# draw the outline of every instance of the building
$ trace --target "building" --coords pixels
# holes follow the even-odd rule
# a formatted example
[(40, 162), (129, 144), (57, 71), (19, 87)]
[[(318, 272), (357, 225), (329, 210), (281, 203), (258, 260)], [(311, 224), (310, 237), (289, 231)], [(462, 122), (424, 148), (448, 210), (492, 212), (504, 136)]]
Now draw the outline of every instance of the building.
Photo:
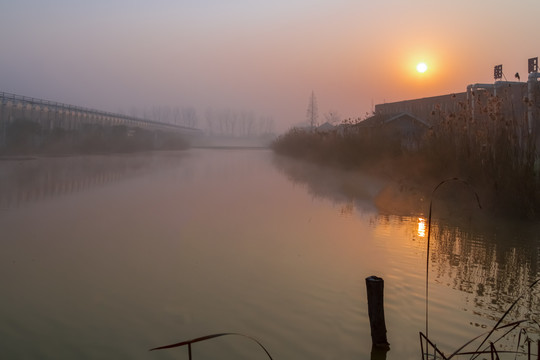
[(409, 148), (417, 147), (423, 133), (428, 129), (441, 129), (441, 123), (445, 121), (462, 121), (468, 136), (475, 136), (468, 128), (481, 126), (483, 131), (491, 134), (495, 133), (503, 128), (513, 136), (520, 145), (528, 144), (531, 138), (535, 142), (537, 157), (540, 152), (540, 84), (538, 80), (540, 76), (536, 68), (529, 73), (528, 82), (502, 81), (498, 80), (491, 84), (470, 84), (464, 92), (376, 105), (373, 116), (353, 126), (359, 131), (371, 131), (384, 128), (393, 134), (402, 138), (402, 146)]

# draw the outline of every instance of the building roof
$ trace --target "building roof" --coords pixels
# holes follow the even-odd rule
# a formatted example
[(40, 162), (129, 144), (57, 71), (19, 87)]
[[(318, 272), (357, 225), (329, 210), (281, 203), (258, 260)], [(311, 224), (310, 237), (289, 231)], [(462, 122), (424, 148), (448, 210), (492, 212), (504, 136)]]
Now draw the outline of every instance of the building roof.
[(401, 113), (387, 114), (377, 114), (360, 122), (353, 126), (360, 127), (377, 127), (382, 126), (403, 118), (407, 118), (411, 119), (415, 122), (422, 126), (429, 127), (430, 125), (428, 122), (422, 119), (407, 112), (399, 112)]
[(331, 131), (335, 129), (337, 127), (332, 124), (328, 122), (326, 122), (317, 127), (317, 131)]

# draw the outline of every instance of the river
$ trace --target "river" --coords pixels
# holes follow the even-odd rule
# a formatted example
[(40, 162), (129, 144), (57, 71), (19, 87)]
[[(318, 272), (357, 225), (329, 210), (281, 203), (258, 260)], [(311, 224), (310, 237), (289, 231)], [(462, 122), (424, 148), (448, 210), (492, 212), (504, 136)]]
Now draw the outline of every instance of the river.
[[(149, 352), (152, 348), (221, 332), (243, 333), (259, 340), (275, 359), (370, 359), (371, 349), (365, 278), (375, 274), (385, 280), (385, 314), (390, 346), (386, 359), (421, 359), (419, 333), (426, 328), (425, 287), (429, 198), (361, 173), (332, 171), (278, 157), (269, 150), (193, 149), (186, 151), (101, 156), (50, 157), (0, 160), (0, 359), (189, 359), (186, 347)], [(472, 200), (445, 207), (434, 195), (429, 268), (429, 337), (448, 354), (472, 338), (489, 330), (518, 296), (525, 295), (507, 319), (539, 319), (539, 290), (527, 288), (539, 275), (540, 235), (536, 224), (488, 219)], [(229, 336), (192, 345), (193, 359), (267, 359), (265, 352), (249, 338)], [(472, 191), (450, 184), (445, 191), (465, 199)], [(538, 339), (538, 329), (529, 326), (530, 337)]]

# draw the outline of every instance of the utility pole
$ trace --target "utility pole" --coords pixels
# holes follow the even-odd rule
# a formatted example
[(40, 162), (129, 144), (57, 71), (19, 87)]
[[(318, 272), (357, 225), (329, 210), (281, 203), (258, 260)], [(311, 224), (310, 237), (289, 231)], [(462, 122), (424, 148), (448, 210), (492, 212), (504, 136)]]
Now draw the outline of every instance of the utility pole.
[(307, 111), (307, 119), (310, 125), (311, 131), (313, 131), (317, 123), (318, 115), (318, 111), (317, 100), (313, 91), (309, 99)]

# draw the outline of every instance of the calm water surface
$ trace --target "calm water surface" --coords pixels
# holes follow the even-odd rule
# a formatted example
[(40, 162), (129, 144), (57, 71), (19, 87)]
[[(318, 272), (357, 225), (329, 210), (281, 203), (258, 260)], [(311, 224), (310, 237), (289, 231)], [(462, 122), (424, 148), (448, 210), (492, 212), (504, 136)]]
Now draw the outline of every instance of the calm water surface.
[[(221, 332), (238, 332), (258, 338), (276, 359), (370, 359), (371, 345), (365, 286), (365, 277), (377, 274), (385, 279), (385, 308), (390, 348), (386, 359), (420, 359), (419, 332), (425, 329), (426, 216), (428, 201), (412, 190), (393, 187), (364, 175), (331, 172), (274, 156), (269, 150), (221, 150), (195, 149), (184, 152), (169, 152), (129, 155), (41, 158), (25, 161), (0, 161), (0, 359), (188, 359), (187, 348), (148, 352), (150, 348)], [(429, 336), (445, 351), (449, 353), (470, 339), (488, 330), (520, 294), (527, 293), (510, 317), (539, 319), (538, 290), (527, 291), (527, 286), (539, 276), (539, 238), (537, 225), (487, 220), (469, 203), (434, 216), (430, 262)], [(193, 345), (193, 359), (266, 359), (266, 354), (252, 341), (239, 337), (225, 337)]]

